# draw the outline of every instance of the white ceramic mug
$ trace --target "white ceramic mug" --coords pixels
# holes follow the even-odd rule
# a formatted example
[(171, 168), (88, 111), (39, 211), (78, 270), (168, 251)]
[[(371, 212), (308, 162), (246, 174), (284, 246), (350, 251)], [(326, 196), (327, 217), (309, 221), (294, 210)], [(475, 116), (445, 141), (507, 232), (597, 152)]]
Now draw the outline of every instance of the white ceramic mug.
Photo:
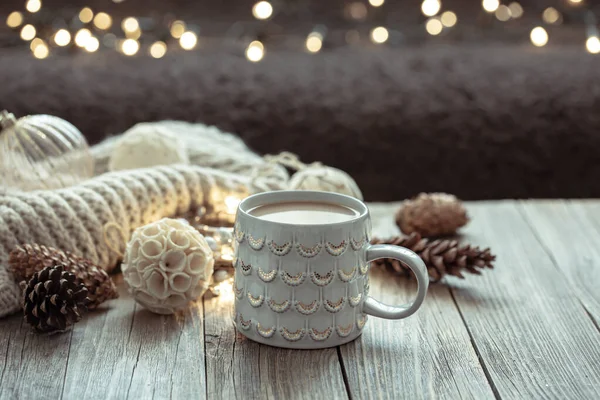
[[(336, 346), (353, 340), (361, 334), (369, 315), (389, 319), (400, 319), (412, 315), (421, 305), (425, 297), (429, 281), (425, 264), (414, 252), (398, 246), (370, 244), (371, 222), (367, 206), (357, 199), (336, 193), (305, 191), (277, 191), (252, 195), (239, 204), (235, 225), (235, 277), (233, 290), (235, 295), (235, 324), (239, 332), (255, 341), (269, 345), (289, 348), (312, 349)], [(394, 258), (408, 265), (416, 275), (418, 286), (417, 296), (411, 304), (393, 306), (384, 304), (368, 296), (369, 286), (369, 262), (380, 258)], [(314, 224), (291, 224), (266, 220), (250, 213), (255, 207), (291, 202), (325, 203), (349, 208), (357, 213), (355, 217), (345, 222)]]

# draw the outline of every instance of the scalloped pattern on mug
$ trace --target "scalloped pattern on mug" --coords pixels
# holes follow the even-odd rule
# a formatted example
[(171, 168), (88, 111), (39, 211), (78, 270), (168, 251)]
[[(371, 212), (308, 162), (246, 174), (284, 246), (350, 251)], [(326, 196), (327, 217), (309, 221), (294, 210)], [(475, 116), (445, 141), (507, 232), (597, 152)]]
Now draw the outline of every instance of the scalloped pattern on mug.
[(355, 296), (349, 296), (349, 303), (352, 307), (356, 307), (360, 302), (361, 301), (363, 296), (362, 293), (359, 293)]
[(357, 316), (356, 325), (359, 330), (362, 330), (365, 325), (367, 321), (367, 315), (365, 314), (360, 314), (358, 315)]
[(263, 328), (260, 323), (256, 323), (256, 330), (259, 335), (265, 338), (271, 338), (274, 334), (277, 328), (273, 327)]
[(233, 290), (235, 295), (238, 299), (242, 299), (243, 295), (243, 288), (241, 289), (238, 288), (236, 283), (234, 283), (233, 286)]
[(252, 268), (251, 264), (245, 264), (241, 259), (240, 261), (240, 267), (242, 271), (242, 274), (247, 276), (251, 274)]
[(329, 312), (332, 313), (336, 313), (338, 312), (344, 307), (346, 298), (342, 296), (340, 299), (334, 302), (330, 300), (325, 300), (323, 304), (324, 304), (324, 308)]
[(332, 332), (332, 328), (331, 327), (327, 327), (326, 329), (322, 331), (318, 331), (318, 330), (314, 328), (310, 328), (309, 333), (311, 338), (316, 341), (323, 341), (329, 338)]
[(283, 282), (290, 286), (298, 286), (303, 283), (306, 277), (306, 273), (302, 272), (299, 273), (295, 275), (291, 275), (287, 272), (282, 270), (281, 274), (281, 278)]
[(369, 270), (370, 267), (368, 263), (364, 265), (359, 267), (359, 271), (361, 275), (365, 275), (368, 274)]
[(356, 240), (352, 238), (350, 239), (350, 243), (353, 250), (356, 251), (360, 250), (366, 243), (366, 239), (364, 236), (362, 239), (358, 240)]
[(277, 244), (272, 240), (268, 242), (268, 247), (271, 252), (275, 255), (280, 256), (284, 256), (288, 254), (292, 247), (292, 243), (290, 242), (285, 242), (284, 244), (280, 245)]
[(305, 330), (301, 328), (295, 331), (291, 331), (284, 327), (280, 327), (280, 332), (283, 338), (291, 342), (295, 342), (303, 338), (305, 334)]
[(247, 234), (246, 237), (249, 246), (254, 250), (258, 251), (262, 249), (265, 243), (265, 237), (258, 238), (254, 238), (251, 234)]
[(358, 269), (357, 267), (353, 267), (350, 271), (347, 271), (343, 269), (338, 269), (338, 273), (340, 280), (344, 282), (348, 282), (352, 280), (356, 275)]
[(267, 303), (270, 309), (275, 312), (280, 313), (286, 312), (290, 307), (291, 305), (291, 301), (289, 300), (285, 300), (281, 302), (277, 302), (273, 299), (268, 299)]
[(236, 240), (238, 243), (242, 243), (244, 239), (245, 235), (243, 231), (240, 229), (239, 224), (236, 224), (235, 229), (234, 229), (235, 231), (234, 235)]
[(257, 268), (257, 274), (260, 279), (264, 282), (268, 283), (274, 280), (277, 274), (277, 270), (275, 269), (271, 270), (268, 272), (266, 272), (260, 268)]
[(316, 285), (322, 287), (329, 285), (332, 281), (334, 277), (334, 275), (333, 271), (329, 271), (329, 272), (323, 275), (320, 274), (316, 272), (311, 272), (310, 277), (311, 277), (311, 281)]
[(253, 296), (248, 290), (247, 295), (247, 297), (249, 302), (251, 306), (256, 308), (261, 307), (264, 301), (264, 297), (263, 295)]
[(339, 337), (345, 337), (349, 336), (353, 329), (354, 323), (351, 323), (345, 327), (340, 325), (336, 326), (336, 331)]
[(247, 330), (251, 327), (252, 321), (251, 319), (245, 321), (241, 313), (239, 313), (239, 318), (238, 318), (240, 326), (243, 330)]
[(299, 255), (306, 258), (312, 258), (319, 254), (322, 248), (322, 244), (318, 243), (311, 247), (305, 246), (301, 244), (297, 243), (299, 244), (296, 244), (296, 249)]
[(340, 244), (336, 245), (330, 242), (325, 242), (325, 247), (328, 253), (333, 256), (341, 256), (346, 250), (348, 246), (348, 243), (344, 239)]
[(296, 301), (295, 303), (295, 307), (298, 312), (304, 315), (309, 315), (313, 314), (318, 310), (320, 306), (320, 302), (316, 301), (318, 300), (313, 300), (313, 301), (307, 304), (304, 303), (300, 301)]

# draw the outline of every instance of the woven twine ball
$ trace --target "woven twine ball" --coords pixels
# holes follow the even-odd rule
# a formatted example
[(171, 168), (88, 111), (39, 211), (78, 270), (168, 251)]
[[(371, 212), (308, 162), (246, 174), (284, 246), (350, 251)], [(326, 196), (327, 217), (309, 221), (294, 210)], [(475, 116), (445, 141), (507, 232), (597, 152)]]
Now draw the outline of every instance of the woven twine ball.
[(186, 307), (187, 303), (202, 296), (208, 288), (213, 271), (214, 263), (213, 252), (202, 234), (189, 225), (177, 220), (165, 218), (156, 222), (146, 225), (135, 230), (130, 241), (127, 246), (122, 269), (124, 278), (129, 287), (129, 291), (138, 303), (153, 312), (161, 314), (171, 314), (178, 310)]
[(334, 192), (351, 196), (362, 200), (363, 196), (358, 186), (351, 176), (339, 169), (327, 166), (317, 164), (315, 165), (310, 165), (305, 168), (298, 171), (292, 176), (289, 182), (289, 188), (297, 190), (309, 190)]
[(134, 126), (124, 133), (116, 143), (109, 162), (109, 169), (112, 171), (130, 169), (142, 168), (160, 165), (181, 164), (189, 164), (189, 160), (186, 149), (182, 141), (170, 130), (156, 124), (144, 123), (139, 123)]

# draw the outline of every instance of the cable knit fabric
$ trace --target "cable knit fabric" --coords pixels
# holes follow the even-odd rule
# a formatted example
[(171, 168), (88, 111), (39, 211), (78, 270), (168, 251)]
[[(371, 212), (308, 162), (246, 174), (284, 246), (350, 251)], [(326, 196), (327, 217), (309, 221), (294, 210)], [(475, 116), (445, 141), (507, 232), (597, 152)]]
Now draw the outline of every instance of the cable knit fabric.
[(7, 269), (8, 254), (16, 245), (33, 242), (66, 250), (89, 259), (109, 272), (117, 266), (131, 232), (138, 227), (165, 217), (178, 215), (196, 207), (223, 203), (224, 197), (284, 188), (288, 180), (287, 172), (282, 167), (267, 163), (259, 156), (253, 153), (236, 137), (205, 125), (166, 121), (160, 123), (177, 134), (186, 144), (192, 165), (174, 165), (106, 173), (110, 153), (116, 138), (111, 138), (91, 149), (96, 161), (96, 177), (70, 188), (49, 191), (0, 193), (0, 318), (20, 309), (20, 289)]

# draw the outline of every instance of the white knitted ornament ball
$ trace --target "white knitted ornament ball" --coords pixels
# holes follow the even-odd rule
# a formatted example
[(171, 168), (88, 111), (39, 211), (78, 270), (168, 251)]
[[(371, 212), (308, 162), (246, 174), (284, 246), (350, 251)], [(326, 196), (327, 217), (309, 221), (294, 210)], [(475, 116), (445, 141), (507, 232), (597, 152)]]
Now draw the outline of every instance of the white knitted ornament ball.
[(316, 164), (318, 165), (310, 165), (305, 168), (298, 171), (292, 176), (289, 182), (289, 188), (299, 190), (329, 191), (352, 196), (361, 200), (364, 198), (358, 186), (351, 176), (339, 169)]
[(124, 261), (122, 266), (123, 276), (129, 287), (129, 291), (137, 302), (151, 311), (160, 314), (171, 314), (186, 306), (188, 302), (202, 296), (208, 287), (213, 273), (214, 262), (213, 253), (203, 235), (186, 223), (173, 219), (166, 218), (156, 222), (146, 225), (135, 230), (127, 246)]
[(116, 143), (110, 158), (109, 167), (111, 171), (149, 167), (159, 165), (182, 164), (189, 164), (189, 158), (185, 147), (182, 141), (177, 137), (175, 133), (157, 124), (145, 123), (139, 123), (134, 126), (124, 133), (122, 137)]

